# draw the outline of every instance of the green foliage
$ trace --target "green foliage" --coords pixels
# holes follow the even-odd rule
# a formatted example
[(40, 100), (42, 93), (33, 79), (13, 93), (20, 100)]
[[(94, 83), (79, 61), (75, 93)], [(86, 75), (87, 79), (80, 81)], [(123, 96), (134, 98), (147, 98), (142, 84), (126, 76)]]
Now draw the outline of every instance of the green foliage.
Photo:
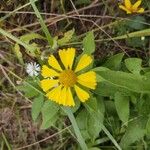
[(126, 25), (128, 28), (134, 30), (132, 29), (138, 30), (145, 29), (146, 28), (145, 21), (146, 23), (146, 19), (142, 16), (134, 16), (133, 18), (132, 16), (130, 20), (126, 22)]
[[(10, 85), (5, 81), (5, 77), (16, 90), (16, 82), (15, 78), (23, 83), (17, 87), (24, 95), (29, 105), (32, 104), (31, 112), (32, 118), (40, 129), (45, 129), (53, 127), (59, 131), (55, 135), (58, 140), (55, 142), (58, 146), (51, 148), (47, 143), (37, 145), (38, 149), (43, 149), (39, 146), (43, 145), (48, 149), (72, 149), (95, 150), (106, 149), (129, 150), (148, 150), (150, 147), (150, 69), (149, 46), (149, 39), (150, 33), (148, 13), (150, 6), (149, 0), (143, 0), (141, 5), (146, 11), (140, 15), (136, 14), (131, 15), (125, 14), (122, 17), (121, 11), (117, 11), (117, 18), (110, 17), (109, 12), (113, 12), (113, 10), (118, 4), (111, 7), (111, 2), (104, 1), (78, 0), (69, 2), (64, 0), (48, 1), (44, 1), (44, 5), (39, 1), (35, 0), (23, 1), (16, 4), (16, 0), (12, 1), (8, 0), (6, 2), (2, 1), (1, 12), (6, 15), (0, 19), (0, 34), (2, 34), (1, 40), (2, 48), (8, 47), (8, 50), (0, 53), (2, 65), (0, 65), (3, 74), (1, 83), (4, 83), (5, 90)], [(91, 55), (97, 59), (97, 64), (95, 59), (89, 66), (80, 72), (77, 72), (77, 75), (85, 71), (91, 70), (96, 72), (97, 82), (96, 89), (88, 89), (85, 86), (85, 91), (89, 92), (89, 99), (83, 103), (79, 101), (72, 87), (71, 89), (75, 103), (75, 107), (64, 107), (48, 99), (42, 90), (39, 83), (41, 76), (23, 78), (20, 70), (24, 65), (25, 61), (34, 60), (44, 64), (45, 59), (51, 52), (58, 58), (56, 52), (58, 48), (64, 48), (65, 44), (67, 48), (75, 46), (82, 54), (76, 59), (78, 60), (84, 54)], [(3, 149), (11, 149), (11, 138), (5, 138), (6, 131), (2, 130), (2, 141), (0, 144)], [(54, 34), (58, 31), (52, 31), (54, 38), (51, 35), (49, 29), (53, 29), (49, 25), (57, 23), (57, 27), (60, 32), (66, 31), (60, 38)], [(122, 48), (126, 53), (118, 53), (112, 56), (110, 56), (115, 53), (110, 49), (105, 52), (106, 47), (114, 50), (115, 46)], [(13, 97), (12, 90), (10, 93), (3, 90), (3, 86), (0, 85), (1, 93), (2, 97)], [(11, 102), (11, 105), (6, 105), (7, 107), (11, 106), (11, 110), (20, 109), (17, 102)], [(15, 134), (20, 138), (21, 135), (28, 137), (23, 125), (20, 126), (20, 118), (18, 118), (20, 130), (25, 131), (25, 134)], [(108, 17), (103, 14), (103, 17), (93, 14), (101, 12), (101, 8), (108, 13)], [(106, 55), (110, 51), (109, 56), (105, 62), (101, 61), (100, 54)], [(26, 19), (29, 15), (32, 17), (22, 22), (20, 16)], [(9, 126), (5, 126), (5, 121), (2, 120), (2, 129)], [(75, 29), (79, 30), (77, 34), (83, 33), (75, 37)], [(6, 119), (6, 125), (10, 123), (11, 118), (9, 115), (10, 119)], [(36, 140), (40, 141), (41, 136), (36, 135)], [(4, 9), (11, 4), (10, 11)], [(25, 143), (30, 148), (31, 144), (19, 141), (19, 143)], [(93, 25), (97, 25), (93, 21), (99, 24), (94, 30)], [(94, 31), (83, 32), (90, 28)], [(2, 109), (2, 118), (6, 116)], [(27, 8), (27, 13), (23, 14), (20, 10), (26, 11)], [(52, 23), (48, 18), (49, 15), (52, 17)], [(18, 144), (15, 148), (24, 147)], [(40, 35), (42, 30), (45, 36)], [(9, 52), (9, 47), (14, 53)], [(85, 35), (82, 42), (80, 39)], [(19, 64), (16, 64), (16, 57)], [(115, 12), (111, 16), (116, 16)], [(64, 29), (59, 29), (60, 25)], [(77, 63), (77, 61), (73, 67), (74, 69)], [(107, 21), (103, 21), (104, 17)], [(113, 44), (117, 42), (117, 46)], [(16, 75), (13, 71), (17, 71)], [(51, 138), (50, 142), (54, 142)], [(47, 11), (53, 14), (48, 14)], [(18, 71), (21, 74), (17, 75)], [(109, 36), (107, 38), (106, 32)], [(74, 137), (73, 141), (71, 135)], [(14, 36), (15, 33), (18, 37)], [(79, 21), (73, 21), (79, 19)], [(15, 26), (19, 23), (19, 26)], [(36, 33), (30, 32), (35, 31)], [(91, 67), (96, 66), (96, 68)]]
[(116, 71), (108, 70), (106, 71), (101, 71), (97, 72), (104, 80), (110, 83), (120, 87), (125, 88), (132, 91), (140, 93), (150, 93), (150, 79), (144, 76), (139, 75), (135, 75), (133, 74), (120, 71)]
[(83, 40), (83, 50), (84, 48), (83, 53), (91, 55), (89, 54), (92, 54), (95, 50), (95, 44), (93, 31), (91, 31), (87, 33), (86, 36)]
[(20, 50), (20, 46), (17, 44), (16, 43), (13, 49), (14, 53), (21, 64), (23, 65), (24, 63), (21, 51)]
[[(99, 124), (102, 124), (104, 119), (104, 105), (102, 100), (100, 96), (97, 101), (97, 99), (96, 98), (92, 97), (91, 97), (89, 101), (87, 102), (85, 107), (90, 110), (91, 113), (89, 113), (86, 109), (82, 109), (79, 114), (78, 114), (76, 119), (79, 127), (83, 136), (86, 140), (91, 140), (91, 141), (93, 144), (95, 140), (98, 136), (101, 130), (101, 125)], [(92, 116), (94, 115), (95, 117)]]
[(42, 108), (42, 122), (41, 129), (46, 129), (50, 127), (57, 121), (58, 117), (59, 106), (55, 103), (51, 101), (47, 100), (47, 102), (46, 100)]
[(37, 82), (30, 80), (26, 80), (21, 84), (23, 85), (18, 86), (18, 89), (23, 92), (24, 92), (24, 95), (29, 98), (32, 98), (39, 95), (39, 87), (37, 83)]
[(61, 46), (69, 42), (72, 38), (75, 30), (73, 29), (71, 30), (70, 30), (64, 33), (64, 36), (62, 38), (57, 40), (58, 45)]
[(139, 140), (142, 138), (143, 138), (144, 134), (145, 134), (145, 130), (139, 126), (138, 122), (136, 121), (132, 121), (134, 122), (129, 123), (129, 125), (126, 131), (126, 132), (122, 138), (120, 144), (123, 149), (127, 149), (130, 147), (128, 146)]
[(38, 117), (40, 113), (44, 103), (44, 96), (42, 95), (37, 96), (39, 97), (34, 98), (34, 100), (32, 104), (32, 110), (31, 112), (32, 118), (34, 120), (35, 122)]
[(120, 119), (123, 123), (127, 123), (127, 122), (129, 118), (129, 97), (125, 96), (124, 97), (121, 93), (117, 92), (115, 94), (114, 101), (115, 99), (115, 104), (118, 115)]
[(148, 136), (150, 133), (150, 116), (149, 118), (146, 125), (146, 129)]
[(119, 70), (121, 66), (121, 62), (124, 55), (124, 53), (119, 53), (110, 57), (109, 58), (103, 65), (103, 66), (113, 70)]
[(141, 65), (142, 67), (142, 60), (138, 58), (129, 58), (125, 60), (125, 64), (128, 70), (134, 74), (140, 74), (140, 72), (142, 69)]
[[(29, 50), (27, 49), (25, 49), (28, 55), (33, 56), (31, 57), (36, 57), (41, 53), (40, 50), (39, 45), (38, 45), (34, 42), (31, 43), (31, 41), (32, 41), (36, 39), (41, 39), (45, 40), (46, 39), (42, 36), (38, 34), (34, 33), (28, 33), (30, 34), (26, 34), (20, 37), (21, 42), (22, 41), (26, 44), (31, 46), (33, 48)], [(23, 64), (23, 60), (20, 46), (18, 43), (16, 43), (13, 49), (19, 61)]]

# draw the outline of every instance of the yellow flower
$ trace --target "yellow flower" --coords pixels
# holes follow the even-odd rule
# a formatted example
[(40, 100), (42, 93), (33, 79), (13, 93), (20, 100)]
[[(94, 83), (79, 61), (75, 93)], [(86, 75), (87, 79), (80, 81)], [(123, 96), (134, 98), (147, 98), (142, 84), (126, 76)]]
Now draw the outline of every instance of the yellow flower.
[(134, 4), (132, 5), (130, 0), (124, 0), (124, 5), (119, 5), (119, 8), (125, 11), (126, 11), (127, 14), (137, 13), (141, 13), (144, 12), (144, 8), (139, 8), (139, 6), (140, 6), (142, 1), (140, 0), (139, 0)]
[[(69, 48), (67, 49), (59, 50), (59, 55), (61, 62), (62, 63), (58, 63), (57, 59), (52, 55), (49, 57), (48, 62), (51, 67), (46, 66), (48, 65), (43, 65), (41, 74), (46, 79), (41, 80), (41, 86), (43, 90), (47, 93), (46, 95), (49, 99), (65, 106), (74, 106), (75, 104), (72, 93), (74, 90), (78, 97), (81, 102), (85, 102), (90, 97), (89, 93), (85, 90), (86, 88), (95, 89), (96, 87), (96, 74), (94, 71), (90, 71), (81, 74), (80, 71), (88, 66), (92, 63), (92, 58), (86, 54), (83, 54), (80, 59), (76, 66), (77, 67), (74, 67), (75, 49), (73, 48)], [(84, 87), (84, 89), (82, 88), (80, 87)]]

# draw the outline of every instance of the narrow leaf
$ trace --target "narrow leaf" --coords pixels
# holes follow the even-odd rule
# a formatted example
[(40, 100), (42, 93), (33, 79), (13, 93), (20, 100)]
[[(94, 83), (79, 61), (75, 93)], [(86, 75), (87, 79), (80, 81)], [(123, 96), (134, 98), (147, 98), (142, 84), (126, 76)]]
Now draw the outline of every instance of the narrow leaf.
[(116, 109), (119, 117), (122, 122), (125, 123), (128, 121), (129, 117), (129, 98), (130, 97), (124, 96), (119, 92), (118, 91), (115, 95), (115, 97), (114, 97)]
[(87, 33), (85, 38), (83, 40), (83, 49), (84, 47), (83, 53), (89, 54), (89, 55), (93, 53), (95, 50), (95, 44), (93, 31), (91, 31)]
[(32, 104), (32, 109), (31, 113), (32, 115), (32, 119), (35, 121), (38, 117), (41, 111), (42, 105), (43, 107), (44, 99), (43, 95), (39, 95), (38, 97), (34, 98), (34, 100)]

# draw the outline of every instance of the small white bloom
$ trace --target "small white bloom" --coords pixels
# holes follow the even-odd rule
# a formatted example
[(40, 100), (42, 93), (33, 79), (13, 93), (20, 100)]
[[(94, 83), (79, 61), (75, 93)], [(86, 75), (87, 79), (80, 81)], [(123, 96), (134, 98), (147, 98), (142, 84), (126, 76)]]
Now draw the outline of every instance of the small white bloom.
[(144, 41), (145, 39), (144, 35), (143, 37), (142, 35), (141, 40)]
[(34, 64), (32, 61), (31, 63), (27, 63), (26, 70), (26, 71), (29, 75), (30, 76), (37, 76), (39, 74), (40, 68), (39, 63), (38, 65), (35, 61)]

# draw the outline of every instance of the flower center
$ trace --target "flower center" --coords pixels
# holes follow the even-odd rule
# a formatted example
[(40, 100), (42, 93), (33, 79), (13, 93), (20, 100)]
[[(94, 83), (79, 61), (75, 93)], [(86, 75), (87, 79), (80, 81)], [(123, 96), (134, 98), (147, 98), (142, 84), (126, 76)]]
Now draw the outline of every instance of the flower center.
[(71, 70), (65, 70), (62, 72), (61, 73), (59, 77), (59, 81), (63, 86), (68, 87), (72, 87), (76, 82), (77, 81), (77, 77), (75, 73)]

